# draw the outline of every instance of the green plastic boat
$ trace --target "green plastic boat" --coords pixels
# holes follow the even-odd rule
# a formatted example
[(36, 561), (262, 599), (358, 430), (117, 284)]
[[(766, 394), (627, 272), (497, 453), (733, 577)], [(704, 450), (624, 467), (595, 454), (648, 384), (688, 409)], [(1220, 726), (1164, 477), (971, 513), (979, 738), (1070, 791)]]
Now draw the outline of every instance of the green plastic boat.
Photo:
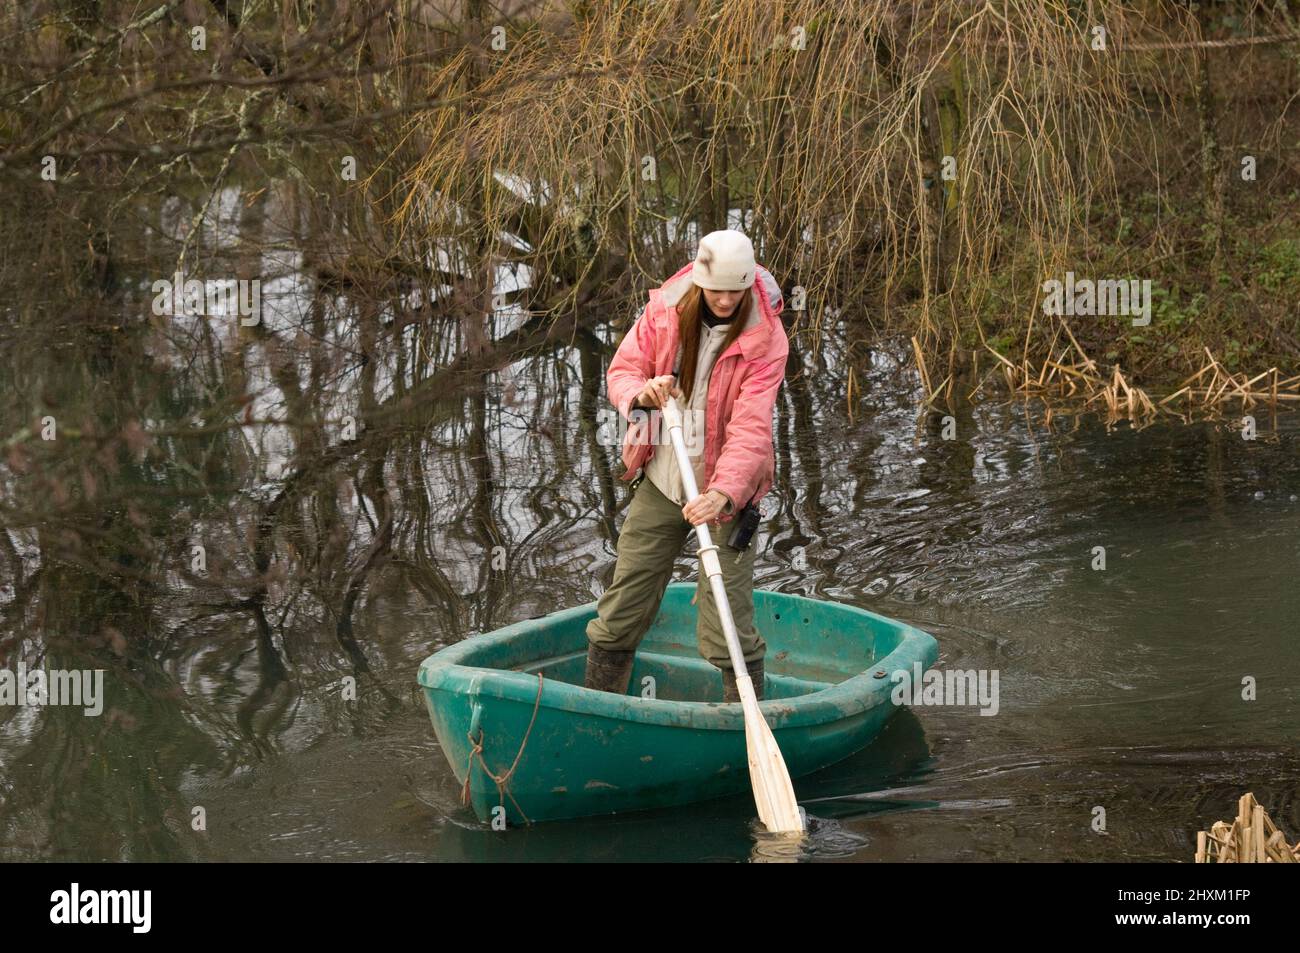
[[(484, 822), (503, 818), (512, 824), (666, 807), (734, 794), (750, 788), (741, 704), (722, 704), (721, 672), (699, 656), (695, 641), (694, 582), (669, 585), (657, 618), (638, 650), (628, 696), (584, 689), (586, 622), (595, 616), (595, 603), (521, 622), (444, 648), (424, 660), (418, 674), (439, 744), (477, 817)], [(894, 672), (929, 668), (938, 658), (938, 642), (924, 631), (858, 608), (760, 589), (755, 592), (755, 624), (767, 642), (765, 699), (760, 705), (795, 779), (847, 758), (870, 743), (897, 708), (891, 698)]]

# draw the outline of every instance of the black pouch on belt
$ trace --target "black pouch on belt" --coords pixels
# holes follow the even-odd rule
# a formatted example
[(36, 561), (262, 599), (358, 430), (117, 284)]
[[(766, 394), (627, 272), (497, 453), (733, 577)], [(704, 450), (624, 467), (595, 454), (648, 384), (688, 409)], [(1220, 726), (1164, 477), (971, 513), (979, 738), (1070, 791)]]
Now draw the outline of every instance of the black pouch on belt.
[(761, 514), (758, 507), (750, 499), (741, 510), (736, 518), (727, 542), (730, 547), (742, 551), (748, 548), (761, 521)]

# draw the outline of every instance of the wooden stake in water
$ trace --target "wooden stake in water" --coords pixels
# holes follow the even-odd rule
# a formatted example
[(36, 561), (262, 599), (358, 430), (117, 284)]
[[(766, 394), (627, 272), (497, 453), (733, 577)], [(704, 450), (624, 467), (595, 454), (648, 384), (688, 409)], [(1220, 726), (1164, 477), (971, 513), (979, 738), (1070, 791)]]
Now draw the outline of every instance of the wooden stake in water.
[(1237, 818), (1229, 825), (1226, 821), (1216, 821), (1208, 832), (1198, 832), (1195, 862), (1203, 863), (1300, 863), (1300, 843), (1292, 846), (1250, 792), (1239, 798)]

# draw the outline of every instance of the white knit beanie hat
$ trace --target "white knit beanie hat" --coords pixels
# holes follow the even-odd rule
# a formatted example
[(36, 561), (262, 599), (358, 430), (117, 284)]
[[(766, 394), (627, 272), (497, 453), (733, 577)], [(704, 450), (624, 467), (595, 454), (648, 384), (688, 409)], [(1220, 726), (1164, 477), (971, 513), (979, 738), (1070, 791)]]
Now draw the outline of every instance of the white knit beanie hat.
[(732, 290), (743, 290), (752, 286), (755, 280), (756, 266), (753, 246), (749, 238), (737, 230), (727, 229), (710, 232), (701, 239), (691, 276), (694, 283), (702, 288), (719, 291)]

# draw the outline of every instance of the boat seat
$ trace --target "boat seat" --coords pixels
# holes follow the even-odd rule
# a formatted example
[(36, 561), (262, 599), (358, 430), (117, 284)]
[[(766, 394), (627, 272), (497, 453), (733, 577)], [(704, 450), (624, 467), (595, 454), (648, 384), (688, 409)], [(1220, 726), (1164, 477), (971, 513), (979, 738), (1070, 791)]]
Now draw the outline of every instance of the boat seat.
[[(697, 654), (692, 657), (654, 649), (638, 649), (628, 693), (639, 695), (653, 687), (654, 698), (671, 701), (722, 702), (722, 672)], [(537, 660), (517, 666), (513, 670), (531, 674), (540, 673), (546, 678), (581, 686), (584, 680), (587, 654), (585, 648), (581, 651)], [(805, 679), (766, 671), (764, 699), (790, 698), (813, 693), (831, 687), (832, 683)], [(646, 682), (645, 678), (652, 678), (654, 683)]]

